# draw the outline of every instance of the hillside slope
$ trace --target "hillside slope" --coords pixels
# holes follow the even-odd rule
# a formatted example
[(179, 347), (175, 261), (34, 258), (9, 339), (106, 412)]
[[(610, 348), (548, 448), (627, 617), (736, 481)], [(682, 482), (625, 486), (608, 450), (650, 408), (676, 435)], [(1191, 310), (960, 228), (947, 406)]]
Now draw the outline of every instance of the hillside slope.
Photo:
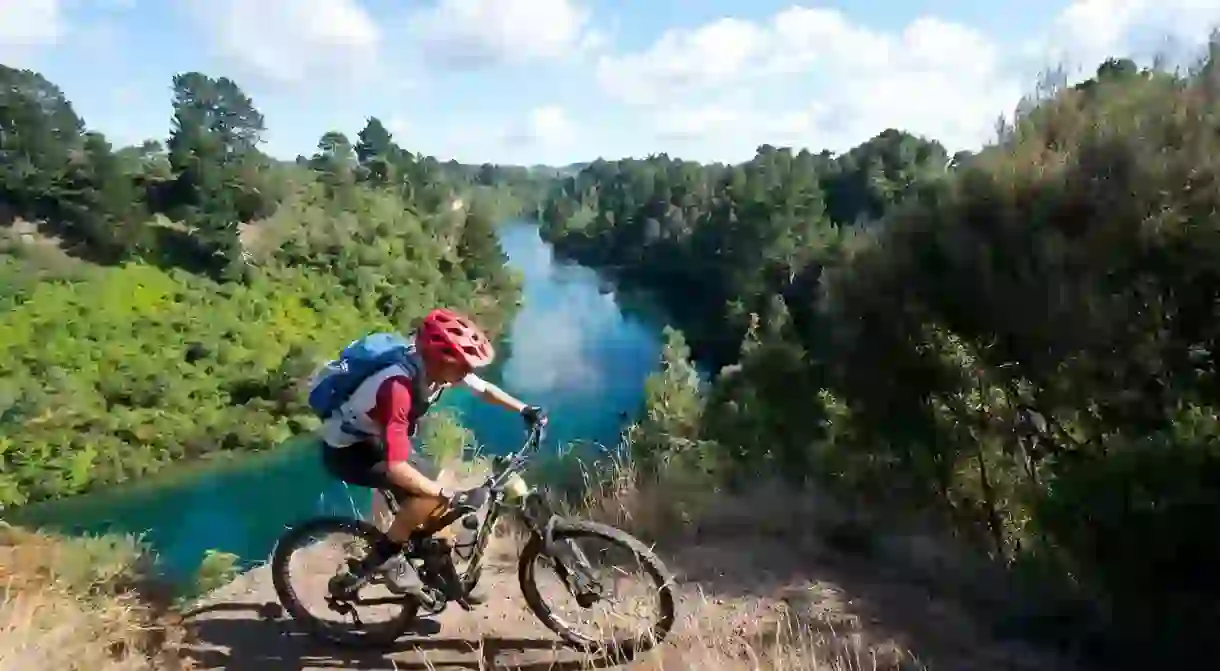
[[(764, 668), (779, 671), (824, 671), (844, 669), (935, 669), (971, 671), (1067, 671), (1081, 668), (1046, 650), (996, 636), (994, 625), (1017, 610), (1022, 598), (943, 538), (884, 529), (826, 497), (772, 483), (745, 497), (725, 495), (710, 501), (682, 482), (650, 480), (619, 466), (590, 479), (576, 514), (608, 522), (652, 541), (679, 583), (679, 622), (664, 644), (625, 665), (568, 650), (527, 611), (516, 578), (520, 534), (498, 535), (488, 551), (488, 603), (469, 614), (454, 605), (436, 619), (426, 620), (388, 650), (348, 650), (307, 638), (278, 606), (267, 566), (256, 568), (191, 602), (173, 606), (135, 545), (128, 539), (71, 540), (11, 530), (0, 536), (0, 576), (6, 585), (0, 609), (0, 671), (39, 668), (98, 671), (169, 669), (228, 669), (318, 671), (325, 669), (577, 669), (610, 668), (728, 671)], [(336, 563), (318, 563), (333, 545), (324, 541), (292, 562), (293, 582), (311, 611), (328, 617), (317, 592)], [(557, 581), (541, 579), (543, 596), (566, 618), (588, 631), (591, 614), (563, 601)], [(630, 611), (620, 607), (591, 624), (605, 628)], [(209, 584), (225, 571), (214, 568), (201, 574), (200, 584)], [(648, 598), (629, 584), (615, 594)]]
[[(910, 563), (844, 552), (829, 545), (813, 511), (778, 513), (784, 502), (770, 502), (776, 517), (759, 519), (755, 525), (727, 524), (724, 514), (694, 534), (667, 542), (660, 550), (680, 583), (680, 625), (664, 645), (619, 668), (680, 671), (693, 668), (730, 671), (764, 668), (780, 671), (844, 669), (933, 669), (951, 671), (1045, 671), (1075, 668), (1063, 660), (1022, 643), (999, 641), (986, 630), (986, 620), (946, 593), (946, 585), (928, 584)], [(292, 620), (276, 617), (276, 599), (267, 567), (256, 569), (214, 593), (186, 620), (191, 642), (184, 654), (202, 669), (322, 670), (331, 668), (390, 669), (604, 669), (609, 661), (567, 650), (527, 611), (518, 585), (513, 542), (505, 538), (485, 579), (493, 599), (470, 614), (454, 606), (388, 650), (372, 652), (344, 649), (314, 641), (297, 632)], [(324, 589), (324, 580), (312, 575), (295, 584)], [(304, 597), (320, 613), (326, 613), (319, 596)], [(892, 538), (895, 553), (900, 543), (931, 539)], [(574, 607), (563, 615), (579, 623), (580, 612)], [(761, 502), (752, 502), (753, 516), (767, 511)], [(558, 584), (543, 592), (557, 599)]]

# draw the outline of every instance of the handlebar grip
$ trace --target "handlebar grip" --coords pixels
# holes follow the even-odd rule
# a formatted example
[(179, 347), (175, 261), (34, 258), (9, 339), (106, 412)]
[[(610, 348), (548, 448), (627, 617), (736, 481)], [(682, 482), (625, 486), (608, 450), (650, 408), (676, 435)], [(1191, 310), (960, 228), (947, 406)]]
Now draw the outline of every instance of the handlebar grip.
[(489, 497), (489, 493), (486, 487), (481, 486), (472, 489), (456, 492), (448, 504), (453, 508), (470, 509), (477, 509), (483, 506), (487, 501)]

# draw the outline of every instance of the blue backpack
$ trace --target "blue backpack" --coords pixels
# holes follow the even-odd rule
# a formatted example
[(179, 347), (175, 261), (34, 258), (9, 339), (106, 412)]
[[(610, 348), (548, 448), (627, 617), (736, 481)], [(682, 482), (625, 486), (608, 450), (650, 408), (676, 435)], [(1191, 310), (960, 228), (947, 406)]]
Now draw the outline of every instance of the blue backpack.
[(413, 343), (397, 333), (373, 333), (356, 340), (342, 350), (338, 359), (329, 362), (316, 373), (310, 384), (307, 402), (319, 419), (325, 420), (331, 417), (367, 378), (385, 368), (396, 364), (404, 367), (415, 382), (421, 380)]

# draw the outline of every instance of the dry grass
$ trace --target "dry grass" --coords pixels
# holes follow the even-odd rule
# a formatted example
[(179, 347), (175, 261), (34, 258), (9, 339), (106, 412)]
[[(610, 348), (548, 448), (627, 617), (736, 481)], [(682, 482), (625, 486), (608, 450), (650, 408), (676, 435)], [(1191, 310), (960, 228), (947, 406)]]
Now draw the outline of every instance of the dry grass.
[[(780, 598), (721, 598), (706, 595), (698, 585), (680, 585), (680, 620), (665, 644), (633, 659), (628, 668), (655, 671), (698, 669), (721, 671), (771, 670), (780, 671), (896, 670), (922, 668), (910, 653), (893, 644), (873, 642), (863, 635), (858, 617), (847, 615), (813, 584), (789, 590)], [(757, 494), (743, 497), (723, 494), (708, 478), (681, 473), (677, 468), (645, 478), (627, 460), (615, 459), (595, 467), (582, 468), (582, 497), (566, 501), (567, 512), (616, 526), (645, 539), (693, 540), (798, 535), (804, 537), (862, 534), (865, 523), (843, 507), (804, 491), (799, 497), (777, 486), (760, 487)], [(513, 560), (526, 536), (523, 530), (504, 525), (489, 547), (491, 561)], [(581, 668), (607, 668), (606, 657), (585, 655)]]
[[(796, 613), (740, 611), (729, 613), (712, 598), (690, 601), (684, 606), (690, 611), (680, 626), (681, 632), (663, 645), (625, 662), (604, 654), (574, 653), (556, 644), (553, 652), (558, 668), (588, 670), (621, 668), (636, 671), (802, 671), (905, 671), (925, 668), (897, 649), (868, 645), (862, 637), (847, 630), (838, 631), (824, 621), (810, 622)], [(480, 669), (518, 668), (514, 662), (503, 663), (486, 642), (475, 652), (484, 661)], [(434, 669), (439, 667), (425, 659), (422, 668)], [(536, 668), (526, 663), (524, 668)]]
[[(140, 545), (131, 538), (65, 539), (0, 527), (0, 579), (5, 587), (0, 607), (0, 671), (35, 669), (107, 671), (180, 668), (181, 629), (147, 598), (140, 577), (146, 573)], [(688, 577), (679, 586), (679, 622), (665, 643), (617, 668), (603, 657), (585, 656), (579, 667), (651, 670), (758, 671), (899, 670), (922, 668), (902, 646), (894, 643), (872, 622), (863, 622), (848, 602), (855, 597), (834, 586), (808, 581), (787, 584), (782, 590), (721, 592), (716, 584)], [(780, 546), (789, 542), (826, 547), (884, 548), (894, 543), (858, 515), (810, 492), (795, 494), (773, 486), (761, 486), (750, 496), (728, 496), (704, 479), (669, 472), (647, 479), (623, 461), (584, 471), (583, 499), (568, 502), (572, 513), (613, 524), (647, 540), (672, 539), (688, 548), (733, 539), (736, 547), (752, 547), (750, 538)], [(525, 534), (510, 524), (503, 524), (488, 549), (490, 563), (514, 563)], [(466, 486), (483, 477), (486, 463), (448, 465), (447, 485)], [(535, 624), (510, 625), (511, 631), (488, 631), (472, 622), (488, 646), (497, 637), (534, 636)], [(714, 567), (731, 574), (769, 557), (746, 557), (744, 548)], [(495, 649), (478, 653), (489, 662), (480, 668), (501, 668)], [(558, 650), (554, 656), (567, 662), (576, 653)]]
[[(1000, 644), (990, 640), (970, 606), (985, 602), (996, 617), (1025, 599), (993, 564), (935, 529), (912, 527), (910, 519), (848, 505), (813, 488), (796, 489), (773, 481), (760, 481), (746, 493), (729, 493), (709, 476), (674, 467), (646, 477), (626, 460), (614, 460), (583, 469), (583, 497), (568, 503), (570, 513), (614, 525), (658, 546), (658, 551), (681, 575), (683, 559), (709, 548), (739, 547), (731, 555), (712, 553), (708, 568), (732, 575), (796, 570), (807, 575), (781, 587), (737, 584), (726, 594), (717, 583), (704, 585), (718, 594), (708, 598), (695, 575), (684, 578), (680, 609), (685, 619), (658, 651), (635, 662), (639, 669), (902, 669), (925, 668), (903, 641), (914, 633), (925, 652), (964, 663), (963, 668), (1058, 668), (1072, 665), (1016, 643)], [(854, 565), (865, 584), (816, 582), (832, 575), (834, 563)], [(883, 601), (862, 611), (861, 589), (883, 594)], [(904, 637), (875, 620), (878, 615), (906, 632)]]
[(816, 612), (806, 607), (789, 604), (729, 611), (716, 599), (701, 595), (689, 599), (683, 604), (688, 613), (672, 645), (644, 656), (638, 663), (641, 669), (674, 670), (695, 668), (722, 671), (770, 670), (779, 671), (807, 671), (903, 669), (908, 656), (894, 647), (870, 645), (858, 632), (858, 624)]
[(689, 473), (678, 467), (670, 467), (649, 475), (640, 472), (627, 459), (613, 459), (582, 471), (581, 498), (569, 505), (570, 512), (624, 529), (643, 539), (653, 540), (698, 538), (765, 537), (831, 539), (846, 546), (871, 544), (874, 521), (859, 510), (848, 507), (812, 488), (796, 489), (777, 481), (762, 478), (747, 492), (731, 493), (708, 475)]
[(166, 614), (167, 599), (154, 599), (149, 586), (143, 579), (146, 559), (138, 543), (130, 537), (110, 537), (70, 539), (29, 532), (4, 525), (0, 526), (0, 658), (0, 671), (24, 671), (35, 669), (98, 671), (118, 671), (177, 668), (175, 649), (181, 638), (181, 631)]

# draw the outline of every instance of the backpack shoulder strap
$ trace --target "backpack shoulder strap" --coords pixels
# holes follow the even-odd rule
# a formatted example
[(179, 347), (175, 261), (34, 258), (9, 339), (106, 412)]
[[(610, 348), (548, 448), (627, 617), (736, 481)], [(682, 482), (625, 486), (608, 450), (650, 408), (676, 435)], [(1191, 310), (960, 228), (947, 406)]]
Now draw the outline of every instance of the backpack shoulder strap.
[(409, 378), (414, 407), (426, 409), (429, 401), (429, 395), (422, 362), (416, 350), (412, 339), (408, 346), (406, 356), (402, 357), (395, 365), (405, 370)]

